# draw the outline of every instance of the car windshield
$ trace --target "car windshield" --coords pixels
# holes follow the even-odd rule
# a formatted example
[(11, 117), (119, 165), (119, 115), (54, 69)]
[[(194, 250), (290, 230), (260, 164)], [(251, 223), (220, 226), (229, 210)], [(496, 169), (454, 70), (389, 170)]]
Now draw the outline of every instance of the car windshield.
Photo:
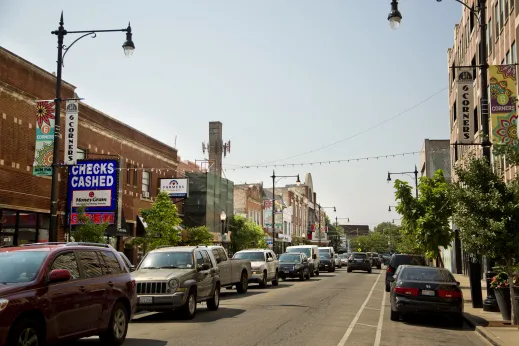
[(172, 269), (176, 268), (183, 269), (187, 269), (194, 268), (193, 261), (193, 252), (178, 252), (152, 252), (147, 254), (139, 266), (139, 269)]
[(339, 257), (342, 258), (348, 258), (348, 254), (339, 254)]
[(391, 260), (391, 261), (390, 265), (395, 268), (399, 268), (397, 267), (404, 264), (415, 265), (425, 265), (424, 257), (420, 256), (410, 255), (395, 255)]
[(363, 259), (367, 258), (367, 255), (363, 253), (355, 253), (351, 256), (353, 256), (353, 258), (358, 259)]
[(279, 259), (280, 262), (283, 263), (291, 263), (296, 264), (301, 263), (301, 259), (300, 255), (294, 254), (282, 254)]
[(265, 257), (263, 252), (239, 252), (241, 253), (237, 253), (234, 255), (234, 259), (243, 259), (253, 261), (265, 261)]
[(404, 268), (399, 275), (399, 280), (425, 281), (432, 282), (455, 282), (455, 281), (451, 274), (445, 270), (438, 269), (422, 268)]
[(50, 252), (47, 251), (16, 251), (12, 252), (0, 252), (0, 283), (6, 284), (9, 283), (16, 283), (29, 282), (34, 280), (39, 272), (43, 262)]
[(323, 259), (330, 259), (331, 255), (330, 257), (330, 253), (325, 253), (321, 252), (319, 255), (320, 258)]
[(285, 251), (290, 252), (298, 252), (303, 253), (308, 257), (312, 256), (311, 255), (311, 249), (309, 248), (290, 248)]

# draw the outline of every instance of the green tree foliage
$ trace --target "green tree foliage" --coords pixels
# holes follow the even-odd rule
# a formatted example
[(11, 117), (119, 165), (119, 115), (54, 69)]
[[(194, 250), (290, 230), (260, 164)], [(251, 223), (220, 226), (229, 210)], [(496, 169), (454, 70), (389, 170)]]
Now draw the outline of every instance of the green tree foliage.
[(350, 246), (351, 250), (356, 252), (360, 248), (362, 252), (369, 252), (384, 253), (389, 252), (389, 246), (388, 237), (380, 232), (370, 232), (369, 234), (351, 238), (350, 242)]
[[(460, 231), (460, 236), (463, 242), (464, 249), (471, 253), (495, 258), (509, 277), (513, 277), (514, 265), (519, 257), (519, 182), (517, 178), (506, 184), (501, 177), (496, 174), (484, 159), (471, 156), (464, 165), (458, 165), (455, 169), (458, 179), (453, 189), (454, 211), (453, 219)], [(518, 149), (511, 146), (505, 148), (501, 147), (496, 148), (495, 152), (499, 154), (508, 153), (507, 160), (513, 164), (519, 163)], [(513, 312), (513, 321), (517, 322), (518, 309), (513, 292), (513, 287), (510, 283)]]
[(329, 241), (329, 246), (333, 247), (336, 252), (337, 252), (345, 247), (345, 244), (341, 244), (341, 237), (345, 235), (341, 227), (337, 227), (333, 224), (330, 223), (330, 219), (327, 215), (325, 219), (328, 228), (327, 232), (327, 236)]
[(311, 243), (311, 241), (310, 241), (304, 237), (292, 236), (292, 241), (290, 242), (294, 245), (310, 245)]
[(175, 246), (179, 244), (181, 240), (181, 236), (179, 226), (181, 224), (181, 220), (178, 216), (176, 205), (171, 200), (167, 193), (161, 191), (150, 209), (143, 209), (139, 211), (144, 221), (147, 225), (146, 233), (144, 237), (134, 239), (133, 244), (142, 246), (144, 251), (150, 251), (160, 246), (167, 245)]
[(240, 215), (234, 215), (229, 219), (228, 230), (231, 234), (231, 245), (234, 252), (253, 247), (256, 248), (267, 248), (267, 244), (264, 239), (264, 234), (263, 230), (260, 226), (248, 219)]
[(72, 236), (76, 242), (82, 242), (105, 243), (105, 231), (109, 225), (108, 223), (96, 224), (87, 216), (85, 215), (86, 207), (82, 206), (77, 209), (79, 224), (75, 228), (72, 234)]
[(192, 227), (187, 229), (187, 238), (186, 245), (210, 245), (214, 244), (214, 237), (212, 233), (208, 229), (206, 226), (201, 226), (197, 227)]
[(445, 247), (449, 246), (454, 236), (453, 232), (450, 225), (450, 218), (452, 215), (452, 207), (450, 190), (450, 186), (446, 181), (442, 170), (437, 170), (434, 174), (432, 178), (426, 177), (421, 177), (419, 185), (419, 198), (413, 197), (413, 188), (406, 182), (399, 180), (395, 180), (395, 196), (398, 203), (396, 210), (402, 216), (401, 225), (405, 236), (408, 237), (406, 241), (414, 241), (418, 249), (422, 249), (428, 257), (437, 258), (441, 260), (440, 246)]
[(383, 252), (388, 252), (393, 253), (399, 251), (398, 246), (401, 242), (402, 236), (401, 228), (393, 223), (389, 222), (383, 222), (374, 227), (374, 234), (378, 233), (382, 235), (387, 241), (387, 249)]

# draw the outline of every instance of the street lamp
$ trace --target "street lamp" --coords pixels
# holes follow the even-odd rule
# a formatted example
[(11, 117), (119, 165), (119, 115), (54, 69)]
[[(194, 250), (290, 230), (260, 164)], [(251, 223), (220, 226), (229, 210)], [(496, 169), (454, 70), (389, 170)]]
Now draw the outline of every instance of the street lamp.
[(415, 164), (415, 168), (413, 172), (397, 172), (393, 173), (388, 171), (387, 180), (388, 184), (392, 179), (391, 178), (391, 174), (406, 175), (410, 174), (414, 174), (415, 182), (415, 190), (416, 198), (418, 198), (418, 171), (416, 166)]
[(336, 212), (336, 208), (335, 206), (331, 207), (321, 207), (318, 203), (318, 209), (319, 227), (319, 238), (318, 243), (320, 247), (321, 245), (322, 232), (321, 229), (321, 209), (332, 209), (333, 207), (333, 211)]
[(272, 230), (272, 249), (274, 249), (275, 237), (275, 190), (276, 178), (296, 178), (296, 185), (300, 186), (301, 182), (299, 176), (299, 174), (295, 175), (287, 176), (276, 176), (274, 169), (273, 171), (273, 175), (271, 176), (272, 180)]
[[(135, 48), (132, 38), (131, 26), (128, 23), (128, 27), (123, 29), (105, 30), (68, 31), (64, 27), (63, 12), (61, 12), (60, 20), (58, 30), (52, 31), (51, 34), (56, 35), (58, 39), (58, 55), (57, 64), (56, 87), (55, 108), (55, 129), (53, 143), (52, 178), (51, 189), (50, 219), (49, 232), (49, 242), (57, 242), (58, 210), (58, 198), (59, 194), (58, 167), (59, 169), (58, 157), (60, 153), (60, 139), (61, 133), (60, 129), (61, 109), (61, 100), (62, 68), (64, 65), (64, 60), (65, 56), (71, 47), (79, 40), (87, 36), (95, 38), (97, 33), (106, 32), (126, 32), (126, 40), (123, 44), (124, 53), (128, 58), (132, 55)], [(64, 36), (70, 34), (83, 34), (67, 46), (63, 44)]]
[(220, 215), (220, 218), (222, 226), (221, 232), (222, 238), (222, 245), (223, 243), (223, 236), (225, 232), (225, 222), (227, 218), (225, 211), (222, 211)]
[(391, 29), (396, 30), (400, 25), (401, 19), (402, 21), (402, 16), (399, 10), (398, 9), (398, 2), (397, 0), (393, 0), (391, 3), (391, 10), (388, 15), (388, 19), (390, 24)]
[[(470, 11), (471, 15), (477, 18), (479, 25), (479, 55), (480, 81), (480, 91), (481, 137), (481, 143), (483, 156), (490, 167), (492, 165), (491, 154), (490, 150), (491, 146), (489, 128), (489, 113), (488, 90), (488, 65), (487, 61), (488, 57), (487, 36), (487, 22), (486, 9), (487, 0), (476, 0), (477, 4), (475, 8), (468, 6), (463, 0), (454, 0), (462, 5)], [(487, 269), (486, 273), (487, 297), (483, 303), (481, 288), (481, 263), (479, 256), (472, 254), (469, 266), (469, 277), (471, 285), (471, 290), (472, 304), (474, 308), (479, 308), (483, 307), (483, 311), (498, 311), (497, 301), (496, 301), (493, 290), (490, 285), (491, 279), (496, 273), (491, 270), (494, 265), (494, 260), (490, 258), (486, 257), (486, 265)], [(393, 28), (392, 20), (400, 22), (402, 16), (398, 10), (398, 0), (392, 0), (391, 5), (391, 11), (388, 19), (392, 28)], [(398, 18), (397, 14), (400, 14), (400, 21)], [(440, 3), (443, 0), (435, 0)], [(467, 67), (477, 67), (475, 66), (464, 66)], [(393, 17), (391, 14), (395, 10)]]
[(391, 209), (392, 207), (395, 208), (398, 206), (391, 206), (391, 204), (388, 208), (388, 212), (391, 212), (393, 210)]

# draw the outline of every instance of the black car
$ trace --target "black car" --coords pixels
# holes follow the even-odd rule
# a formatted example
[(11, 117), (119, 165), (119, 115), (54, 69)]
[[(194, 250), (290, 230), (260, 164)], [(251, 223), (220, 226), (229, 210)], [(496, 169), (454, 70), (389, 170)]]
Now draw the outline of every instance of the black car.
[(350, 274), (353, 270), (361, 270), (366, 271), (369, 273), (373, 272), (372, 271), (372, 260), (368, 256), (366, 253), (357, 252), (353, 252), (348, 260), (347, 270)]
[(424, 256), (419, 255), (399, 254), (393, 254), (390, 259), (386, 270), (385, 287), (386, 292), (389, 292), (390, 288), (390, 278), (393, 276), (400, 265), (416, 265), (425, 266), (426, 264)]
[(381, 269), (382, 262), (379, 254), (377, 253), (372, 253), (372, 266), (376, 267), (377, 269)]
[(283, 253), (279, 258), (280, 267), (279, 271), (279, 275), (282, 280), (286, 280), (288, 278), (298, 278), (301, 280), (310, 279), (310, 270), (307, 256), (303, 253)]
[(320, 251), (319, 254), (320, 259), (319, 270), (328, 270), (326, 271), (331, 272), (335, 271), (335, 261), (333, 257), (331, 256), (330, 252), (326, 252)]
[(437, 314), (446, 315), (452, 318), (457, 327), (463, 327), (463, 295), (458, 283), (449, 271), (443, 268), (439, 268), (426, 266), (401, 265), (394, 276), (390, 278), (390, 300), (391, 308), (390, 319), (397, 322), (402, 314)]

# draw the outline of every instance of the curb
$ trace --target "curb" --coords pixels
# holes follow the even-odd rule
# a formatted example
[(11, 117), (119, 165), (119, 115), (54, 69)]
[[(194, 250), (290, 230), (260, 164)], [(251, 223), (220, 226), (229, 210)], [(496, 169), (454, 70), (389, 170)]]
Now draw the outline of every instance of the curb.
[(494, 346), (505, 346), (504, 342), (499, 341), (498, 337), (489, 331), (484, 327), (477, 325), (468, 315), (464, 313), (463, 316), (466, 322), (473, 328), (475, 328), (475, 331), (478, 333), (486, 340)]

